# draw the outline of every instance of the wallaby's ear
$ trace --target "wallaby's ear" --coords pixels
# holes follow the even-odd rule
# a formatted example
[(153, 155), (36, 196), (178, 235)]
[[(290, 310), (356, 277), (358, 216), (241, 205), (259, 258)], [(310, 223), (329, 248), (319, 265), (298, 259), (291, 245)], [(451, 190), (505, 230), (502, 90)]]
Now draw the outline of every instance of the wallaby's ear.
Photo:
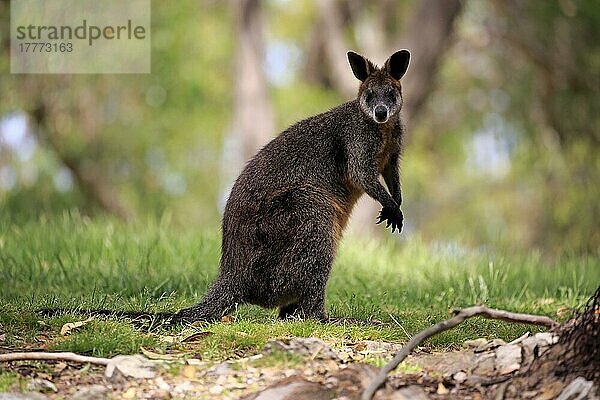
[(385, 67), (388, 73), (392, 78), (396, 80), (400, 80), (407, 70), (409, 65), (410, 56), (410, 52), (407, 50), (399, 50), (392, 55), (385, 63)]
[(352, 51), (348, 51), (347, 54), (348, 61), (355, 77), (361, 81), (363, 81), (373, 72), (374, 68), (373, 64), (369, 60), (362, 56)]

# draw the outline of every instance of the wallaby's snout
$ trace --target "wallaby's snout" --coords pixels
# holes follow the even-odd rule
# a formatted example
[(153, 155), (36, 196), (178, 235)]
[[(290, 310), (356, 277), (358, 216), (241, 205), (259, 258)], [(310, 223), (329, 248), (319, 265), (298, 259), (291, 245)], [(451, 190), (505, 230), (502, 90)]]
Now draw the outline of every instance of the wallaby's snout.
[(360, 107), (365, 114), (379, 124), (387, 123), (391, 118), (398, 115), (402, 107), (403, 101), (399, 84), (394, 83), (384, 77), (378, 76), (371, 78), (363, 84), (366, 88), (361, 88), (358, 97)]
[(402, 106), (402, 99), (400, 86), (382, 76), (375, 76), (364, 82), (358, 96), (359, 104), (362, 110), (369, 118), (373, 119), (376, 123), (381, 124), (388, 122), (390, 118), (398, 114)]
[(379, 104), (375, 106), (374, 111), (374, 117), (375, 121), (379, 123), (383, 123), (387, 122), (388, 118), (388, 109), (389, 108), (384, 105)]

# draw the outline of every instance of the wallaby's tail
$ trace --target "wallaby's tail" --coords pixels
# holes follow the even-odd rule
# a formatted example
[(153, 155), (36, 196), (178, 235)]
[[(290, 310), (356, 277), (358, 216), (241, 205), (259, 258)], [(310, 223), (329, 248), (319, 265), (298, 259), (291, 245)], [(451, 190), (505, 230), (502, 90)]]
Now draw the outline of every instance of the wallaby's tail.
[(38, 313), (44, 316), (54, 316), (64, 314), (77, 314), (95, 316), (103, 316), (129, 319), (135, 326), (148, 329), (173, 325), (178, 322), (173, 313), (168, 313), (164, 312), (160, 313), (143, 312), (135, 311), (121, 311), (105, 309), (91, 309), (69, 308), (46, 308), (37, 310)]
[(103, 309), (58, 308), (52, 308), (40, 309), (37, 312), (45, 316), (51, 316), (63, 314), (75, 314), (104, 316), (130, 319), (133, 324), (144, 329), (150, 329), (159, 327), (172, 326), (178, 323), (192, 323), (196, 321), (211, 322), (219, 320), (221, 317), (230, 311), (241, 301), (241, 296), (237, 295), (239, 289), (226, 284), (226, 280), (218, 278), (201, 301), (197, 304), (188, 308), (183, 309), (175, 313), (158, 313), (131, 311), (122, 311)]
[(174, 319), (180, 322), (191, 323), (195, 321), (203, 321), (210, 322), (218, 320), (229, 312), (235, 308), (236, 304), (241, 302), (241, 296), (239, 296), (239, 288), (235, 288), (228, 284), (226, 279), (219, 277), (214, 283), (200, 302), (188, 308), (182, 309), (174, 315)]

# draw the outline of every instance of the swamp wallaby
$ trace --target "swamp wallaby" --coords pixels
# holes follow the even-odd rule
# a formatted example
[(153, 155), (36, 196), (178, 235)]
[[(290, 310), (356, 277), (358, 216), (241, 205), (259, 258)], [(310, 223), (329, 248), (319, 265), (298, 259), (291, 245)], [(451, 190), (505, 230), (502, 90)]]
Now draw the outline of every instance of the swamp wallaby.
[[(249, 303), (271, 308), (278, 307), (280, 318), (297, 315), (303, 318), (326, 319), (324, 302), (326, 285), (342, 233), (356, 202), (364, 192), (382, 205), (377, 224), (386, 221), (393, 231), (402, 229), (403, 217), (400, 207), (402, 201), (398, 167), (404, 130), (399, 114), (403, 103), (400, 80), (408, 68), (410, 54), (406, 49), (395, 52), (380, 69), (358, 53), (348, 52), (347, 57), (353, 73), (361, 82), (356, 99), (294, 124), (271, 141), (250, 160), (235, 182), (226, 205), (222, 225), (222, 253), (219, 276), (203, 299), (197, 304), (176, 313), (175, 320), (190, 322), (198, 320), (207, 321), (218, 319), (238, 304)], [(385, 182), (387, 190), (379, 180), (380, 174)]]

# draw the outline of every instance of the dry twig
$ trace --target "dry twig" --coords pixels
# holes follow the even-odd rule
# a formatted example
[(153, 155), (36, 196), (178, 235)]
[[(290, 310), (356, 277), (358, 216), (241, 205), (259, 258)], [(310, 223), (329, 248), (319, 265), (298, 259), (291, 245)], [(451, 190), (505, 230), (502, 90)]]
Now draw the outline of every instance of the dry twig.
[(0, 354), (0, 362), (5, 362), (25, 360), (37, 360), (54, 361), (56, 360), (67, 361), (96, 364), (101, 365), (109, 365), (110, 359), (106, 358), (102, 358), (79, 355), (71, 352), (52, 353), (42, 352), (18, 352), (14, 353)]
[(508, 312), (503, 310), (491, 309), (484, 306), (476, 306), (463, 309), (454, 310), (455, 316), (449, 319), (436, 324), (420, 332), (398, 351), (392, 360), (382, 368), (378, 374), (370, 383), (364, 391), (360, 400), (371, 400), (374, 394), (377, 390), (386, 380), (389, 373), (393, 370), (422, 342), (430, 337), (442, 332), (453, 328), (469, 318), (476, 316), (480, 316), (490, 319), (496, 319), (505, 321), (531, 324), (544, 326), (548, 328), (554, 328), (559, 324), (548, 317), (533, 315)]

